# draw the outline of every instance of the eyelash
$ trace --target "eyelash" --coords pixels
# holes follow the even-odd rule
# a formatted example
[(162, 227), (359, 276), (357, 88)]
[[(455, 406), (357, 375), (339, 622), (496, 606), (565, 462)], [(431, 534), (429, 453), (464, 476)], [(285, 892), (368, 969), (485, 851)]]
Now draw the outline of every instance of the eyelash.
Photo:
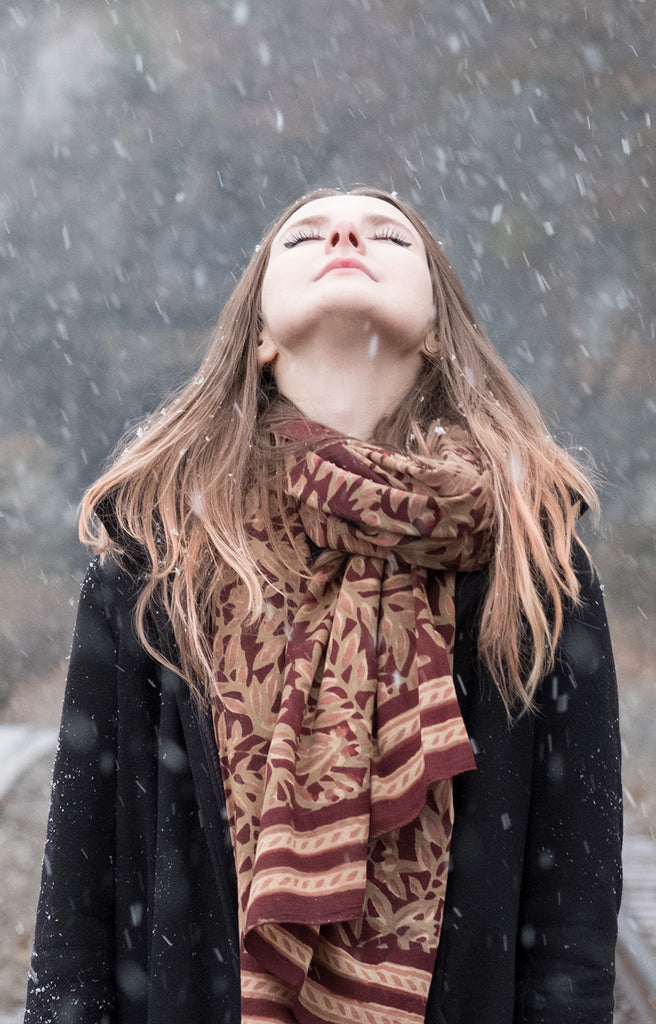
[[(308, 232), (303, 229), (300, 229), (288, 238), (284, 243), (284, 247), (290, 249), (307, 240), (321, 240), (321, 235), (314, 232)], [(372, 236), (374, 240), (390, 240), (401, 246), (406, 248), (411, 246), (411, 242), (406, 240), (392, 228), (388, 228)]]
[(321, 236), (315, 232), (315, 233), (304, 231), (304, 229), (298, 229), (288, 240), (284, 242), (284, 248), (292, 248), (303, 241), (310, 240), (320, 240)]
[(403, 247), (410, 247), (411, 242), (406, 240), (397, 232), (391, 228), (386, 228), (381, 232), (374, 235), (374, 239), (389, 240), (393, 241)]

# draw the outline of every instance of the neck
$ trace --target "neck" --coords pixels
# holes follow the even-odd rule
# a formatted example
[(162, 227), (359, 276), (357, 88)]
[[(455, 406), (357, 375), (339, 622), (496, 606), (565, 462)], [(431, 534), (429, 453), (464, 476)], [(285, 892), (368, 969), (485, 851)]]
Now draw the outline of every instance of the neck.
[(414, 382), (421, 366), (421, 355), (416, 349), (403, 351), (396, 346), (367, 338), (357, 345), (352, 339), (337, 339), (319, 339), (310, 344), (279, 352), (274, 365), (274, 374), (278, 388), (306, 417), (350, 436), (365, 440), (370, 438), (378, 421), (392, 411)]

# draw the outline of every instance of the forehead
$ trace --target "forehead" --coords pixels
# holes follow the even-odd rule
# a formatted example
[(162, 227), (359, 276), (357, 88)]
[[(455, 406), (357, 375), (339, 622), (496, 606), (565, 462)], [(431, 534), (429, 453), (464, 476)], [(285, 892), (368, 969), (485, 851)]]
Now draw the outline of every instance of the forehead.
[(299, 223), (303, 223), (309, 219), (331, 221), (350, 219), (361, 221), (371, 220), (378, 222), (385, 220), (395, 222), (407, 228), (415, 237), (419, 238), (418, 233), (405, 215), (391, 203), (376, 197), (356, 195), (338, 195), (311, 200), (295, 211), (281, 227), (280, 233)]

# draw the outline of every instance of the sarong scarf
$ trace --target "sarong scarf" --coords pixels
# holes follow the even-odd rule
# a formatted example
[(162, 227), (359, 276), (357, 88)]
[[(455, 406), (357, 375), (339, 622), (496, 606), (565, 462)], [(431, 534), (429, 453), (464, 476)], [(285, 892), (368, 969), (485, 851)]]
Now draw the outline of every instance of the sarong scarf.
[[(215, 611), (214, 657), (216, 684), (214, 723), (221, 764), (238, 882), (242, 1022), (417, 1024), (423, 1022), (442, 921), (453, 818), (452, 777), (476, 766), (452, 682), (455, 572), (479, 569), (490, 560), (494, 542), (490, 472), (465, 432), (459, 427), (438, 428), (440, 446), (432, 458), (395, 454), (378, 446), (331, 434), (308, 421), (291, 421), (282, 436), (307, 446), (291, 445), (285, 468), (284, 500), (291, 538), (274, 512), (278, 541), (310, 554), (307, 543), (344, 553), (340, 572), (274, 573), (271, 542), (254, 495), (246, 521), (251, 549), (262, 570), (266, 613), (248, 624), (246, 588), (237, 575), (226, 577)], [(435, 574), (428, 602), (428, 573)]]

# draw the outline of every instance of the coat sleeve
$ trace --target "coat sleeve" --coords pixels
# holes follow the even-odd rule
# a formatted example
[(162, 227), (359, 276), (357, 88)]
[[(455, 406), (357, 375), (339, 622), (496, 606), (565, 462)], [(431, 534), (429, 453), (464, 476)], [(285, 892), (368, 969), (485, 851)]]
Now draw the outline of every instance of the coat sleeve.
[(613, 1013), (614, 957), (621, 886), (622, 806), (617, 691), (612, 654), (600, 583), (579, 549), (575, 554), (581, 587), (582, 604), (567, 614), (554, 672), (545, 680), (535, 723), (535, 740), (528, 833), (523, 880), (517, 954), (517, 996), (515, 1024), (611, 1024)]
[(116, 644), (103, 597), (102, 571), (95, 562), (90, 568), (82, 590), (72, 648), (55, 766), (25, 1020), (29, 1024), (48, 1024), (55, 1021), (82, 1024), (113, 1024), (115, 1019), (114, 968), (114, 872), (116, 713)]

